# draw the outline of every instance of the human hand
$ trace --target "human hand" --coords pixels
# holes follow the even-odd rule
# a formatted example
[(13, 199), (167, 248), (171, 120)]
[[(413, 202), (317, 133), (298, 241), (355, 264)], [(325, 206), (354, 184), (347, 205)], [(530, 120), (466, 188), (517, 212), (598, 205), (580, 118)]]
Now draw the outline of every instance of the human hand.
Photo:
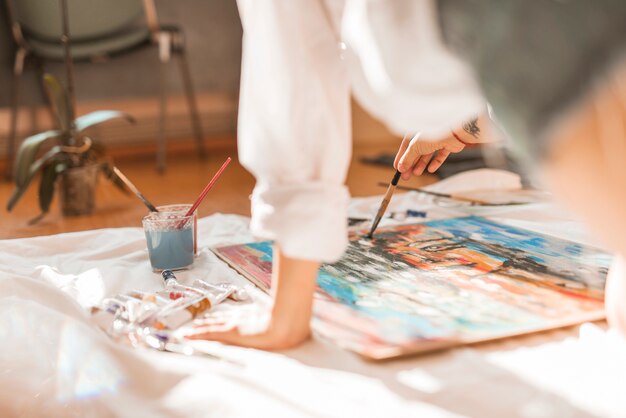
[(421, 138), (419, 133), (414, 136), (408, 135), (404, 137), (394, 162), (394, 167), (402, 173), (402, 179), (407, 180), (413, 175), (420, 176), (428, 166), (428, 172), (433, 173), (443, 164), (450, 154), (460, 152), (467, 146), (491, 141), (490, 116), (486, 113), (476, 118), (472, 119), (463, 124), (460, 128), (452, 131), (450, 136), (442, 139), (432, 140)]
[(212, 340), (234, 345), (267, 350), (278, 350), (290, 348), (299, 345), (310, 337), (310, 322), (312, 314), (313, 296), (316, 286), (317, 275), (320, 263), (315, 261), (290, 258), (284, 255), (277, 244), (274, 249), (273, 275), (272, 282), (275, 291), (273, 307), (268, 325), (257, 331), (251, 332), (243, 332), (242, 328), (237, 326), (225, 326), (221, 324), (205, 327), (200, 331), (187, 336), (187, 338)]
[(462, 151), (466, 146), (452, 135), (450, 137), (433, 141), (422, 139), (419, 133), (413, 136), (406, 135), (403, 139), (394, 161), (394, 168), (402, 173), (401, 179), (408, 180), (413, 175), (417, 176), (422, 175), (428, 165), (428, 172), (433, 173), (442, 165), (451, 153), (456, 153)]
[(186, 338), (196, 340), (210, 340), (232, 345), (267, 350), (281, 350), (294, 347), (302, 343), (308, 339), (310, 335), (310, 327), (308, 323), (295, 324), (281, 323), (281, 321), (271, 321), (269, 325), (266, 329), (252, 333), (243, 332), (238, 326), (226, 326), (217, 323), (210, 326), (203, 325), (197, 332), (187, 335)]

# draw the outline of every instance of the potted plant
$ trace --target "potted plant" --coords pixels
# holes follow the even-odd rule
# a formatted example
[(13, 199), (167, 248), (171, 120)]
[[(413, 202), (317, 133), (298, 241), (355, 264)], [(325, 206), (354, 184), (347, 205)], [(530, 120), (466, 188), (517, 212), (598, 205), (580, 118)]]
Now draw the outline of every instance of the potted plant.
[[(85, 135), (85, 130), (101, 123), (115, 119), (125, 119), (133, 123), (133, 117), (120, 111), (106, 110), (96, 111), (71, 120), (70, 103), (67, 91), (54, 76), (46, 74), (43, 79), (52, 104), (59, 128), (36, 134), (25, 139), (20, 146), (16, 156), (14, 171), (15, 188), (8, 202), (7, 210), (11, 211), (35, 178), (41, 172), (39, 187), (39, 202), (41, 214), (31, 222), (37, 221), (48, 212), (54, 195), (57, 180), (59, 179), (62, 213), (70, 216), (90, 213), (94, 207), (95, 189), (99, 172), (102, 173), (123, 191), (127, 191), (123, 181), (113, 172), (111, 163), (104, 158), (104, 149), (102, 144)], [(46, 144), (53, 145), (44, 150)]]
[(110, 162), (105, 160), (103, 146), (85, 134), (85, 130), (101, 123), (115, 119), (124, 119), (130, 122), (135, 122), (131, 116), (122, 112), (109, 110), (96, 111), (74, 119), (75, 111), (73, 81), (73, 62), (71, 56), (67, 4), (67, 0), (61, 0), (63, 32), (62, 41), (65, 51), (65, 66), (67, 74), (67, 89), (51, 74), (44, 74), (44, 84), (55, 116), (57, 129), (46, 131), (26, 138), (19, 147), (14, 166), (14, 179), (16, 187), (8, 202), (7, 210), (11, 211), (37, 175), (41, 173), (39, 188), (39, 202), (41, 214), (30, 222), (33, 223), (41, 219), (49, 210), (54, 195), (56, 183), (60, 185), (61, 204), (63, 215), (78, 215), (90, 213), (94, 209), (95, 189), (99, 173), (102, 173), (123, 191), (127, 192), (126, 186), (113, 170)]

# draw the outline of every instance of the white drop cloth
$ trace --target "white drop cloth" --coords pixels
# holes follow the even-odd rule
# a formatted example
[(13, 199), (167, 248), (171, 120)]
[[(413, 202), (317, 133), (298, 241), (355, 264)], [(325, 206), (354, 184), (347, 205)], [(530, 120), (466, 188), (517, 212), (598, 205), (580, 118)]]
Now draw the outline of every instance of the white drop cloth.
[[(142, 228), (115, 228), (24, 239), (0, 241), (0, 336), (3, 346), (0, 352), (0, 417), (30, 417), (242, 417), (441, 417), (456, 416), (481, 417), (626, 417), (626, 342), (617, 335), (593, 324), (381, 363), (370, 363), (317, 337), (296, 349), (278, 354), (226, 346), (208, 342), (197, 342), (196, 347), (240, 361), (243, 367), (207, 358), (131, 349), (113, 342), (92, 323), (84, 308), (96, 304), (105, 296), (132, 289), (154, 290), (161, 287), (160, 277), (150, 269)], [(265, 310), (270, 300), (213, 255), (208, 246), (252, 241), (246, 217), (218, 214), (199, 220), (199, 255), (192, 270), (177, 274), (183, 283), (199, 278), (214, 282), (228, 280), (247, 286), (254, 300), (251, 304), (221, 307), (242, 315)], [(585, 240), (580, 225), (548, 203), (504, 208), (460, 208), (449, 203), (445, 209), (423, 194), (396, 194), (389, 211), (411, 209), (427, 211), (428, 218), (474, 214), (563, 237)], [(457, 191), (469, 184), (475, 187), (515, 188), (518, 179), (498, 172), (484, 171), (463, 175), (439, 184), (440, 190)], [(351, 216), (372, 216), (381, 198), (352, 199)]]

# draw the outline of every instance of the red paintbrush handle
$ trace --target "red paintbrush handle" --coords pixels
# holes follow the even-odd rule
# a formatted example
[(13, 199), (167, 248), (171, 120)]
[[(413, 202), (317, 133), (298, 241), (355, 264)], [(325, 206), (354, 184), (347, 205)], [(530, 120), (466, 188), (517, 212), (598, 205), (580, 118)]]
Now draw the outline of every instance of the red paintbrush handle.
[(231, 161), (230, 156), (226, 160), (210, 181), (205, 187), (197, 199), (192, 206), (188, 211), (185, 216), (189, 216), (193, 214), (193, 213), (198, 207), (208, 192), (212, 187), (217, 180), (221, 175)]

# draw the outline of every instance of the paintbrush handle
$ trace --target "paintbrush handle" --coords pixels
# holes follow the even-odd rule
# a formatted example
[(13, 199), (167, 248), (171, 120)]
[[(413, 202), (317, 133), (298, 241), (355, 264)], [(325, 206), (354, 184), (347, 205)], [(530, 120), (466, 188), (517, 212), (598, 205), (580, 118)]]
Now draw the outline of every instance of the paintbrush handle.
[(208, 192), (229, 164), (232, 158), (228, 157), (217, 172), (215, 173), (213, 177), (205, 187), (190, 209), (188, 211), (185, 216), (190, 216), (198, 207)]
[(479, 199), (465, 196), (461, 195), (451, 194), (451, 198), (456, 200), (463, 201), (471, 203), (475, 205), (483, 205), (488, 206), (493, 204), (489, 202), (482, 199)]
[(401, 174), (397, 169), (393, 178), (388, 187), (372, 225), (372, 226), (368, 235), (371, 238), (378, 225), (384, 214), (390, 202), (398, 182), (400, 178)]
[(397, 186), (397, 185), (399, 181), (401, 176), (401, 172), (398, 170), (396, 170), (396, 171), (393, 178), (392, 177), (391, 185), (395, 186), (393, 187)]
[[(192, 205), (185, 215), (185, 217), (189, 217), (193, 214), (205, 197), (208, 192), (213, 186), (214, 184), (222, 174), (231, 161), (229, 156), (222, 165), (202, 191), (196, 200)], [(180, 229), (184, 227), (188, 221), (184, 220), (177, 223), (177, 228)]]
[(131, 191), (140, 199), (151, 212), (158, 212), (158, 209), (150, 202), (148, 200), (137, 188), (118, 168), (114, 166), (113, 169), (114, 172)]
[[(470, 203), (474, 205), (493, 206), (502, 206), (522, 204), (518, 202), (496, 203), (492, 203), (485, 200), (458, 194), (450, 194), (438, 192), (427, 190), (421, 188), (401, 186), (396, 187), (401, 190), (413, 191), (434, 196), (463, 201)], [(381, 186), (387, 185), (381, 182), (377, 184)]]
[(384, 215), (391, 200), (391, 198), (395, 190), (396, 186), (390, 184), (380, 206), (373, 223), (370, 231), (370, 235), (372, 235)]
[[(436, 192), (416, 187), (401, 186), (397, 186), (397, 189), (401, 190), (410, 191), (414, 191), (439, 197), (443, 197), (450, 198), (452, 197), (452, 195), (444, 193)], [(388, 186), (387, 185), (387, 184), (383, 182), (379, 182), (378, 185), (382, 187)]]

